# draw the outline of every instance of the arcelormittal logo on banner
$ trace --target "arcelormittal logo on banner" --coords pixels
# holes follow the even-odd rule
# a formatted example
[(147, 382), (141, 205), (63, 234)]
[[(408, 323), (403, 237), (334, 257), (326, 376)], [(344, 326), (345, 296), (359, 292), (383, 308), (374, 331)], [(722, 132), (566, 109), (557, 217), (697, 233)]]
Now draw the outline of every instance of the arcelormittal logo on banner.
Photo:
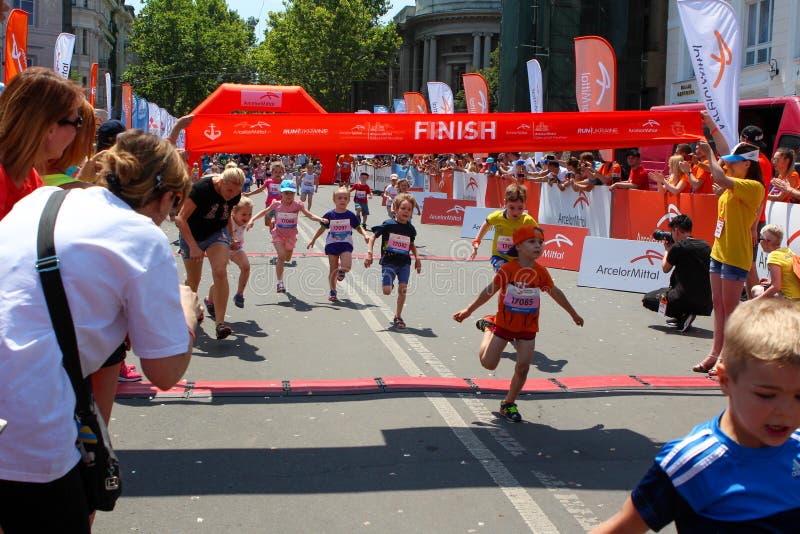
[(738, 139), (738, 109), (739, 89), (738, 84), (741, 65), (741, 33), (734, 9), (728, 2), (717, 1), (677, 0), (677, 6), (695, 75), (699, 93), (706, 108), (714, 123), (731, 147), (735, 145)]
[(283, 96), (281, 92), (277, 91), (242, 91), (241, 96), (241, 105), (246, 107), (271, 108), (278, 108), (282, 107), (283, 102), (282, 98)]

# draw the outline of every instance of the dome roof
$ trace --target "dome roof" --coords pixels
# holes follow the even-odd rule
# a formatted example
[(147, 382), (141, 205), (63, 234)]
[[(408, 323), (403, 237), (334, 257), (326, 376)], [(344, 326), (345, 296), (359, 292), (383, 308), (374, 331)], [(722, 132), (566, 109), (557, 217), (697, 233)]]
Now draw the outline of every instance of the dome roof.
[(474, 10), (501, 10), (501, 0), (495, 0), (473, 1), (459, 0), (416, 0), (415, 16), (453, 11)]

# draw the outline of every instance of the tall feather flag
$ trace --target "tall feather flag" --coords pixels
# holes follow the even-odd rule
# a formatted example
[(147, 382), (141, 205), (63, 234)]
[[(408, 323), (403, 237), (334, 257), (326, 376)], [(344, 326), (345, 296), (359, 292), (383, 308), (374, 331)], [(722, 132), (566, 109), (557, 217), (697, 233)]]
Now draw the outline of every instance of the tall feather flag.
[(432, 81), (434, 82), (427, 82), (428, 94), (432, 113), (437, 114), (452, 114), (454, 106), (453, 103), (453, 94), (451, 89), (445, 82)]
[(27, 68), (27, 48), (28, 26), (28, 13), (20, 9), (12, 9), (8, 18), (6, 31), (4, 73), (4, 81), (7, 85), (12, 78), (23, 71)]
[(106, 72), (104, 77), (105, 81), (106, 89), (106, 99), (108, 115), (109, 119), (113, 118), (112, 111), (112, 95), (111, 76), (109, 72)]
[(484, 77), (479, 73), (467, 73), (462, 75), (463, 82), (468, 113), (489, 113), (489, 98), (488, 85)]
[[(543, 84), (541, 67), (537, 59), (532, 59), (526, 62), (527, 69), (530, 103), (532, 113), (543, 113)], [(537, 162), (543, 159), (544, 154), (541, 152), (535, 152), (533, 160)]]
[(697, 83), (699, 93), (712, 120), (732, 149), (739, 139), (738, 129), (739, 79), (741, 67), (741, 32), (734, 8), (726, 2), (705, 0), (678, 0), (677, 5), (683, 30), (687, 43)]
[(428, 113), (427, 104), (423, 95), (418, 92), (406, 92), (403, 94), (406, 107), (406, 113)]
[(122, 85), (122, 110), (123, 114), (122, 118), (126, 128), (130, 130), (133, 126), (134, 103), (133, 98), (132, 88), (130, 84), (124, 83)]
[(97, 89), (97, 85), (98, 63), (92, 63), (90, 71), (89, 88), (89, 101), (92, 106), (95, 107), (96, 101)]
[(60, 33), (56, 41), (54, 52), (54, 71), (58, 74), (65, 78), (69, 78), (69, 75), (74, 48), (75, 40), (75, 35), (68, 33)]
[[(605, 111), (614, 111), (616, 107), (616, 59), (614, 51), (608, 41), (598, 36), (583, 36), (574, 38), (576, 74), (576, 100), (580, 112)], [(614, 153), (609, 149), (602, 149), (600, 153), (604, 161), (611, 161)]]

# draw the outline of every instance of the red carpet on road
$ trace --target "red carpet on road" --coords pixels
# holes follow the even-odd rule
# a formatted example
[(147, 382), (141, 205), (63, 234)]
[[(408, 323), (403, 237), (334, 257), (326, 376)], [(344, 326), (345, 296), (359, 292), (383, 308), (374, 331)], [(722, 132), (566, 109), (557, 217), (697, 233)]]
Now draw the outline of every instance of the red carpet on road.
[[(399, 376), (354, 379), (305, 380), (219, 381), (182, 381), (170, 390), (162, 391), (146, 382), (118, 384), (117, 398), (197, 398), (220, 397), (332, 395), (385, 394), (404, 392), (426, 392), (503, 394), (508, 391), (510, 379), (421, 377)], [(683, 390), (718, 389), (718, 381), (706, 376), (660, 376), (612, 375), (575, 377), (537, 378), (528, 380), (522, 392), (526, 394), (547, 393), (566, 393), (586, 391), (611, 391), (628, 390), (643, 391), (660, 389)]]

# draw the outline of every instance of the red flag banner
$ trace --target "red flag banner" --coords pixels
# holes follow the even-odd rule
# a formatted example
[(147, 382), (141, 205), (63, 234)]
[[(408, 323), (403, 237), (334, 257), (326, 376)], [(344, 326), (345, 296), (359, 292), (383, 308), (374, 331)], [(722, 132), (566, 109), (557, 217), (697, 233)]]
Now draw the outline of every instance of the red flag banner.
[(468, 113), (489, 113), (489, 96), (488, 85), (484, 77), (479, 73), (469, 73), (461, 75), (464, 87), (465, 97)]
[(95, 105), (97, 90), (97, 81), (98, 67), (98, 63), (92, 63), (91, 68), (90, 74), (89, 99), (90, 104), (94, 107)]
[(4, 81), (7, 85), (11, 79), (27, 68), (27, 63), (28, 13), (20, 9), (12, 9), (8, 18), (6, 32), (5, 51), (4, 74)]
[[(614, 111), (616, 107), (616, 58), (612, 47), (606, 40), (598, 36), (586, 36), (574, 38), (576, 73), (576, 99), (579, 111)], [(601, 155), (605, 162), (614, 158), (610, 150), (602, 150)]]
[(417, 92), (404, 92), (404, 99), (406, 106), (406, 113), (413, 114), (428, 113), (427, 103), (423, 95)]
[(122, 85), (122, 103), (123, 111), (125, 122), (125, 126), (128, 130), (132, 128), (133, 93), (132, 92), (132, 88), (130, 84), (124, 83)]

